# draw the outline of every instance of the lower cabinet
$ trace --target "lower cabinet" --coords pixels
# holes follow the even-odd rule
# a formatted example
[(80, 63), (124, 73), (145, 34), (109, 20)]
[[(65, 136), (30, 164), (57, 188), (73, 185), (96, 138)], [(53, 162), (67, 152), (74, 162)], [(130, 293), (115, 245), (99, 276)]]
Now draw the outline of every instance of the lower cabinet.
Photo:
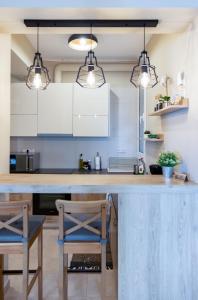
[(37, 115), (11, 115), (11, 136), (37, 136)]
[(73, 117), (73, 136), (90, 137), (108, 137), (109, 135), (109, 120), (107, 115), (103, 116), (88, 116), (80, 115), (76, 115), (74, 116)]

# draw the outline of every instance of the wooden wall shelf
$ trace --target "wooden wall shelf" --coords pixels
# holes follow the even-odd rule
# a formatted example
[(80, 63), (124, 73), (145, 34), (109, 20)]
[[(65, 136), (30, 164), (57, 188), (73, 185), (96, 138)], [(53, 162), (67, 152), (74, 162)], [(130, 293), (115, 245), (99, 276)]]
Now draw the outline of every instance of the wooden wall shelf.
[(169, 113), (180, 110), (184, 109), (188, 109), (189, 105), (188, 107), (188, 104), (183, 104), (181, 105), (171, 105), (167, 107), (154, 112), (148, 115), (151, 116), (159, 116)]
[(147, 138), (146, 136), (145, 141), (148, 142), (164, 142), (164, 134), (160, 133), (158, 134), (159, 138), (158, 139), (156, 138)]

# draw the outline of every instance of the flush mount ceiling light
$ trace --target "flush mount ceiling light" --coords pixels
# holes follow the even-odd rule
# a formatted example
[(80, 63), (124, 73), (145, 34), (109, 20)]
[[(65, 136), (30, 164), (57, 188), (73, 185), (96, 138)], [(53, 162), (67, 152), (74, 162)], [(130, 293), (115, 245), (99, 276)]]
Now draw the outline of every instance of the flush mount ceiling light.
[(133, 67), (133, 68), (130, 81), (135, 87), (143, 87), (144, 89), (149, 88), (153, 88), (158, 82), (158, 77), (155, 70), (155, 66), (151, 65), (150, 63), (150, 59), (145, 48), (145, 24), (144, 29), (144, 50), (142, 51), (137, 65)]
[(92, 50), (96, 48), (98, 43), (98, 42), (97, 38), (93, 35), (89, 34), (74, 34), (69, 37), (68, 42), (69, 47), (75, 50), (84, 51), (88, 51), (92, 49)]
[[(77, 76), (76, 81), (81, 87), (88, 88), (98, 88), (105, 84), (106, 81), (105, 78), (103, 70), (98, 64), (97, 59), (92, 49), (92, 42), (91, 45), (91, 50), (89, 50), (88, 54), (85, 58), (85, 61), (83, 65), (79, 68)], [(93, 41), (92, 26), (91, 24), (91, 32), (90, 37), (91, 35), (91, 41)]]
[(39, 26), (37, 26), (37, 50), (34, 57), (33, 63), (28, 69), (28, 73), (27, 77), (26, 84), (29, 89), (38, 89), (45, 90), (50, 82), (50, 80), (48, 70), (43, 64), (43, 62), (41, 54), (39, 51)]

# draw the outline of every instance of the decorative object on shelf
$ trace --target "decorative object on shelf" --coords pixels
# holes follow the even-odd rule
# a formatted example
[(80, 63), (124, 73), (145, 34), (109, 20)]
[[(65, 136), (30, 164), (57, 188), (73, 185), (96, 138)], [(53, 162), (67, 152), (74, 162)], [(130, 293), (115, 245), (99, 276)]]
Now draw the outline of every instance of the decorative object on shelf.
[(144, 50), (142, 51), (137, 65), (133, 67), (133, 68), (130, 81), (135, 87), (139, 87), (140, 86), (144, 88), (153, 88), (158, 82), (158, 77), (156, 73), (155, 66), (151, 65), (149, 56), (148, 55), (146, 50), (145, 49), (145, 27), (147, 26), (144, 26)]
[[(85, 60), (84, 65), (80, 66), (77, 76), (76, 81), (81, 87), (88, 88), (98, 88), (105, 84), (106, 82), (103, 70), (98, 64), (97, 59), (92, 49), (92, 45), (91, 47), (91, 50), (89, 50), (88, 54), (85, 58)], [(92, 35), (92, 25), (91, 27), (91, 37)]]
[(155, 99), (157, 102), (156, 106), (154, 107), (154, 111), (157, 111), (161, 109), (165, 108), (170, 105), (171, 105), (171, 101), (169, 100), (171, 100), (170, 96), (163, 96), (160, 94), (159, 94), (155, 96)]
[(98, 41), (95, 35), (91, 34), (73, 34), (69, 37), (68, 42), (69, 47), (75, 50), (82, 51), (88, 51), (92, 49), (92, 50), (96, 48), (98, 43)]
[(28, 69), (28, 73), (27, 77), (26, 84), (29, 89), (39, 89), (43, 90), (46, 89), (50, 82), (50, 78), (49, 75), (48, 70), (43, 64), (43, 62), (41, 54), (39, 51), (39, 26), (37, 26), (37, 50), (34, 57), (33, 63)]
[(173, 175), (173, 171), (175, 166), (179, 164), (180, 162), (177, 155), (173, 152), (162, 152), (159, 157), (159, 158), (157, 162), (162, 168), (164, 177), (167, 178), (171, 178)]
[(169, 76), (165, 75), (161, 77), (160, 81), (160, 85), (165, 88), (165, 94), (167, 97), (169, 93), (168, 89), (168, 86), (171, 81), (171, 78)]
[(181, 104), (171, 104), (164, 108), (160, 109), (157, 110), (155, 107), (155, 111), (148, 115), (151, 116), (159, 116), (169, 113), (179, 110), (184, 109), (188, 109), (189, 106), (188, 103), (189, 102), (187, 98), (182, 98), (181, 101), (178, 102)]
[(145, 137), (145, 141), (158, 142), (163, 142), (164, 140), (164, 134), (160, 133), (155, 134), (151, 133), (149, 135), (148, 133)]

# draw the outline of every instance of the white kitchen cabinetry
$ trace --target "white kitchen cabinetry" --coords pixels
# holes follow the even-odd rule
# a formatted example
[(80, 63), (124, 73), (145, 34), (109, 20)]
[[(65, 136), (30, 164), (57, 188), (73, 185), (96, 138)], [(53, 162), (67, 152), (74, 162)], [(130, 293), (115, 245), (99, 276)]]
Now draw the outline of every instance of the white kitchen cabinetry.
[(73, 84), (65, 83), (51, 83), (45, 91), (39, 91), (38, 96), (38, 134), (58, 134), (62, 135), (67, 134), (72, 134), (72, 102)]
[(25, 83), (13, 83), (11, 86), (11, 136), (36, 136), (37, 134), (37, 91), (28, 89)]
[(83, 88), (76, 84), (74, 85), (73, 104), (73, 135), (76, 136), (101, 137), (105, 137), (109, 136), (109, 109), (110, 89), (108, 84), (103, 85), (101, 88), (93, 89), (89, 89)]
[(11, 114), (28, 115), (36, 115), (37, 113), (37, 91), (35, 90), (31, 90), (27, 87), (25, 83), (13, 83), (11, 86)]
[(37, 136), (37, 115), (11, 115), (11, 136)]

